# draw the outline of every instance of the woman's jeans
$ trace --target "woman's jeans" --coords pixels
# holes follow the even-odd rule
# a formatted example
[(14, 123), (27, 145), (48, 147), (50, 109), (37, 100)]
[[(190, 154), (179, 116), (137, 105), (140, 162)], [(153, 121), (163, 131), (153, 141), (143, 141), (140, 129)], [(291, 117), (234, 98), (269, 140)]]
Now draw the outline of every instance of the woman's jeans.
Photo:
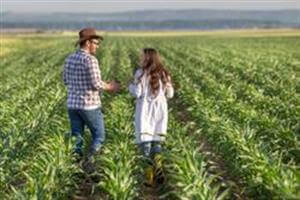
[(149, 158), (153, 158), (155, 154), (160, 153), (161, 153), (161, 143), (157, 141), (152, 141), (150, 142), (144, 142), (140, 144), (139, 145), (142, 152), (145, 156)]
[(83, 140), (84, 128), (86, 124), (92, 135), (92, 142), (90, 150), (93, 151), (98, 151), (101, 147), (105, 139), (105, 135), (103, 117), (100, 107), (96, 109), (89, 110), (75, 109), (68, 109), (68, 112), (70, 120), (72, 136), (76, 136), (76, 143), (75, 152), (80, 153), (82, 150)]

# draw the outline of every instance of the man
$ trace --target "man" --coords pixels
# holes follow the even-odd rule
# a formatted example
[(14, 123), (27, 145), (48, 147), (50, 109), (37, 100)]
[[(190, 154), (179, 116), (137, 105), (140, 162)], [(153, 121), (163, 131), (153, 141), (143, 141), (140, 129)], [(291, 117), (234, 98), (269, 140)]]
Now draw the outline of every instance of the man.
[(71, 128), (72, 136), (76, 137), (76, 143), (75, 152), (81, 156), (83, 155), (82, 151), (84, 127), (86, 124), (92, 135), (92, 143), (89, 150), (88, 157), (89, 157), (99, 151), (104, 141), (105, 137), (103, 118), (100, 107), (101, 107), (99, 92), (103, 90), (106, 91), (115, 92), (119, 90), (119, 84), (114, 81), (107, 83), (101, 80), (101, 75), (98, 62), (95, 56), (96, 55), (96, 51), (100, 44), (100, 40), (103, 40), (103, 37), (96, 34), (96, 30), (93, 28), (84, 28), (79, 33), (79, 39), (77, 43), (80, 47), (77, 51), (66, 58), (63, 73), (63, 79), (66, 86), (68, 95), (67, 100), (67, 105)]

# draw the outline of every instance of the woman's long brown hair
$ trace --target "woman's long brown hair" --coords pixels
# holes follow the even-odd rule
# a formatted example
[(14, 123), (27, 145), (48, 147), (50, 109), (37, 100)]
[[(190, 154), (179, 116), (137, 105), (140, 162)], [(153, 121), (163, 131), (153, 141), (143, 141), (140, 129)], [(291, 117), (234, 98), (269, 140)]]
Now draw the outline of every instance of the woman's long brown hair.
[(151, 94), (156, 97), (158, 95), (159, 85), (159, 80), (161, 80), (163, 84), (163, 87), (165, 87), (167, 82), (170, 82), (169, 77), (170, 77), (169, 73), (164, 67), (161, 62), (158, 52), (153, 48), (144, 48), (143, 51), (144, 55), (144, 59), (141, 64), (141, 66), (143, 70), (143, 72), (139, 78), (139, 82), (145, 73), (147, 73), (147, 76), (150, 76), (150, 80)]

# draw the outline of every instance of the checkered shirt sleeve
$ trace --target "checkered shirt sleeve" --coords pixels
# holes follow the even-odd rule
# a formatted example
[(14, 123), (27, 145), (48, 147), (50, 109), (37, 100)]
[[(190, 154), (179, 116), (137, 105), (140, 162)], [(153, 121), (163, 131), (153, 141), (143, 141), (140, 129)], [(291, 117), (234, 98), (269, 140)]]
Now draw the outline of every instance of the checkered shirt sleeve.
[(101, 73), (99, 69), (99, 65), (97, 59), (93, 57), (89, 57), (86, 59), (86, 63), (88, 74), (88, 80), (93, 88), (93, 89), (98, 90), (102, 89), (103, 87), (103, 83), (101, 79)]

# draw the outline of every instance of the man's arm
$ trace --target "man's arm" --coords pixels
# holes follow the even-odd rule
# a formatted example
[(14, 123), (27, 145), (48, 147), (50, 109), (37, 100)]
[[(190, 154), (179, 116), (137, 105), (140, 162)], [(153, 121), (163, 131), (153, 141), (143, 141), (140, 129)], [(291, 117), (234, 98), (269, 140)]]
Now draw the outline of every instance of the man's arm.
[(94, 90), (99, 90), (104, 89), (106, 85), (105, 84), (101, 79), (101, 76), (97, 59), (92, 58), (88, 58), (87, 57), (86, 62), (88, 73), (88, 77), (92, 86)]
[(88, 58), (87, 61), (88, 71), (89, 77), (91, 81), (92, 87), (96, 90), (102, 90), (100, 89), (107, 91), (117, 91), (119, 88), (119, 84), (114, 81), (107, 83), (101, 80), (101, 75), (97, 59), (92, 58)]

